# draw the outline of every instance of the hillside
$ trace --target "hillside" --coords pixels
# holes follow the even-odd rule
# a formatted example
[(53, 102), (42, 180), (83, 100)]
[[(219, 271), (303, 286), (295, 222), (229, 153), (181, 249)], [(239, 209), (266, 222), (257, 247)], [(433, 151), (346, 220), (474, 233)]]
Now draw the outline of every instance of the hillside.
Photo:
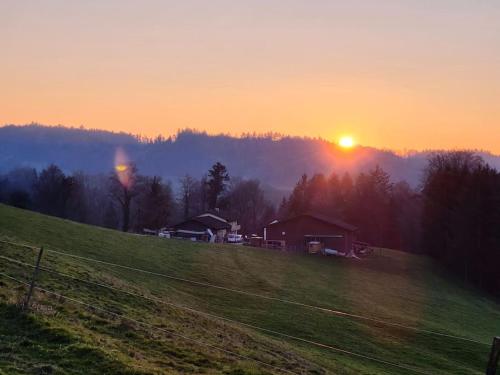
[[(290, 137), (258, 136), (233, 137), (225, 135), (211, 135), (186, 130), (178, 133), (176, 137), (149, 142), (143, 142), (128, 134), (73, 128), (31, 125), (0, 127), (0, 173), (19, 166), (29, 166), (41, 169), (51, 163), (57, 164), (66, 172), (83, 171), (89, 173), (108, 173), (113, 167), (115, 151), (120, 146), (137, 165), (141, 173), (147, 175), (157, 175), (175, 182), (187, 173), (198, 178), (204, 174), (214, 162), (220, 161), (226, 165), (231, 175), (247, 178), (258, 178), (266, 185), (283, 190), (291, 189), (303, 173), (311, 174), (318, 173), (330, 174), (333, 170), (341, 175), (345, 170), (355, 174), (372, 168), (378, 164), (390, 174), (395, 181), (405, 180), (415, 187), (420, 181), (422, 169), (426, 164), (428, 152), (416, 153), (403, 157), (393, 152), (360, 146), (348, 152), (339, 149), (335, 143), (319, 139)], [(500, 169), (500, 157), (482, 152), (485, 161)]]
[[(26, 287), (0, 275), (0, 374), (105, 374), (224, 373), (231, 374), (283, 373), (340, 374), (484, 374), (491, 337), (499, 333), (500, 305), (476, 291), (456, 284), (437, 266), (424, 257), (386, 250), (363, 262), (303, 255), (291, 255), (263, 249), (203, 244), (140, 236), (89, 226), (0, 205), (0, 240), (35, 246), (45, 246), (41, 265), (54, 271), (41, 270), (38, 286), (75, 300), (39, 291), (35, 293), (33, 312), (22, 316), (14, 305), (26, 293)], [(36, 250), (0, 241), (0, 272), (25, 281), (29, 279), (32, 269), (8, 259), (34, 264)], [(316, 309), (311, 306), (342, 311), (411, 327), (471, 339), (468, 341), (336, 314)], [(328, 346), (319, 347), (290, 337), (298, 337)], [(61, 253), (109, 262), (103, 263), (68, 256)], [(113, 266), (109, 263), (151, 271), (146, 273), (128, 268)], [(299, 302), (310, 307), (287, 303), (282, 300)], [(393, 365), (418, 369), (413, 371)], [(391, 362), (386, 365), (373, 359)], [(83, 306), (78, 300), (94, 307)]]
[[(423, 169), (426, 165), (429, 152), (416, 152), (403, 157), (391, 151), (359, 146), (347, 152), (339, 148), (335, 143), (320, 139), (292, 137), (258, 136), (233, 137), (226, 135), (211, 135), (188, 130), (180, 131), (175, 137), (148, 142), (142, 141), (129, 134), (79, 128), (55, 127), (36, 125), (16, 126), (0, 126), (0, 174), (17, 167), (26, 166), (41, 169), (54, 162), (68, 173), (82, 171), (90, 174), (107, 173), (113, 169), (116, 149), (121, 148), (135, 162), (142, 174), (160, 176), (176, 185), (179, 178), (189, 174), (199, 179), (217, 160), (226, 165), (231, 176), (260, 179), (268, 199), (277, 204), (290, 191), (304, 172), (310, 175), (317, 173), (329, 174), (333, 172), (342, 175), (346, 170), (354, 175), (379, 165), (390, 174), (394, 182), (404, 180), (414, 187), (419, 185)], [(500, 169), (500, 156), (479, 152), (488, 164)]]

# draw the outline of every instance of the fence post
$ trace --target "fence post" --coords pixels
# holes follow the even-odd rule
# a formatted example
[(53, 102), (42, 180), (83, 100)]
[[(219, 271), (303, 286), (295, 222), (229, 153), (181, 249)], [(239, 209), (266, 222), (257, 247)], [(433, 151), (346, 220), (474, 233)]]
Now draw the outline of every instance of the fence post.
[(22, 307), (22, 310), (28, 310), (30, 301), (35, 285), (36, 278), (39, 270), (40, 263), (43, 251), (43, 246), (42, 246), (39, 251), (37, 258), (36, 264), (34, 269), (31, 281), (27, 295)]
[(497, 369), (500, 357), (500, 337), (496, 336), (498, 337), (494, 337), (490, 354), (490, 356), (487, 369), (486, 371), (486, 375), (496, 375), (497, 373)]

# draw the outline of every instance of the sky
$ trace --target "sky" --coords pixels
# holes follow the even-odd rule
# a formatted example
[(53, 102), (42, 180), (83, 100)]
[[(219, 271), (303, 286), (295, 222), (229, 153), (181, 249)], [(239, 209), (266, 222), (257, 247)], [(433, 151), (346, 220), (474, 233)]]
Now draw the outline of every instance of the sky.
[(496, 0), (348, 0), (244, 0), (112, 1), (98, 0), (76, 1), (20, 1), (2, 0), (0, 6), (0, 124), (22, 124), (34, 122), (50, 125), (59, 124), (128, 132), (150, 136), (175, 134), (178, 129), (191, 128), (217, 133), (279, 132), (284, 134), (319, 137), (334, 141), (343, 135), (352, 135), (360, 144), (396, 150), (449, 149), (463, 148), (488, 150), (500, 154), (500, 2)]

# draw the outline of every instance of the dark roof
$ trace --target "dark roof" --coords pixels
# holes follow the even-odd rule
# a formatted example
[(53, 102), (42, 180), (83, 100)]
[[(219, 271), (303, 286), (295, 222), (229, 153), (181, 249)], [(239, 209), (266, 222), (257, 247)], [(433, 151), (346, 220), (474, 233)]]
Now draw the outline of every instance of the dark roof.
[(172, 226), (176, 229), (183, 229), (187, 228), (192, 229), (196, 228), (198, 230), (203, 228), (207, 228), (215, 230), (227, 229), (231, 229), (231, 224), (227, 223), (209, 216), (202, 217), (195, 217), (182, 222)]
[(193, 220), (198, 222), (206, 226), (211, 229), (217, 229), (215, 230), (226, 229), (231, 229), (231, 225), (228, 223), (217, 219), (210, 216), (203, 216), (201, 217), (196, 217), (191, 220)]
[(313, 218), (336, 226), (344, 229), (348, 231), (356, 231), (357, 227), (332, 217), (322, 214), (314, 213), (306, 212), (308, 213), (301, 214), (284, 219), (279, 221), (275, 223), (269, 224), (269, 226), (285, 222), (296, 219), (296, 218), (304, 216), (308, 216)]
[(175, 230), (180, 230), (199, 231), (206, 231), (207, 227), (201, 223), (191, 219), (187, 220), (174, 225), (173, 228)]
[(224, 212), (223, 212), (216, 210), (208, 210), (200, 214), (201, 215), (210, 214), (216, 216), (229, 222), (233, 221), (237, 221), (237, 219), (231, 216), (229, 216)]

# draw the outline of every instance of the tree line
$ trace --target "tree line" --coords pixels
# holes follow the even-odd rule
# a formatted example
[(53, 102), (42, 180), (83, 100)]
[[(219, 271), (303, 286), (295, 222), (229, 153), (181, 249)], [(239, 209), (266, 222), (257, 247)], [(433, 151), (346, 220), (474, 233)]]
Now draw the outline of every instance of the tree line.
[(467, 283), (471, 282), (498, 295), (500, 287), (500, 173), (470, 151), (435, 154), (429, 161), (422, 181), (422, 248)]
[(209, 210), (213, 211), (217, 210), (225, 217), (236, 218), (249, 233), (257, 233), (275, 214), (274, 207), (264, 196), (264, 192), (259, 181), (254, 179), (231, 178), (225, 166), (218, 161), (200, 179), (187, 175), (179, 179), (177, 192), (172, 188), (172, 184), (158, 176), (143, 176), (133, 163), (119, 165), (108, 174), (100, 174), (92, 175), (81, 172), (66, 174), (57, 166), (52, 164), (39, 172), (33, 168), (16, 168), (0, 176), (0, 201), (14, 206), (80, 222), (126, 231), (141, 232), (145, 229), (158, 230)]
[(90, 224), (128, 231), (141, 232), (144, 228), (159, 229), (209, 210), (218, 210), (223, 216), (237, 219), (246, 234), (261, 234), (264, 226), (276, 218), (280, 219), (308, 212), (320, 213), (343, 220), (358, 227), (357, 238), (372, 245), (428, 254), (464, 281), (496, 293), (500, 285), (500, 174), (474, 153), (458, 151), (432, 154), (429, 158), (419, 188), (412, 188), (406, 181), (393, 182), (390, 175), (378, 166), (352, 177), (349, 173), (325, 175), (319, 174), (301, 176), (291, 193), (276, 206), (267, 200), (260, 181), (230, 176), (226, 167), (218, 162), (199, 178), (188, 175), (180, 178), (175, 189), (160, 177), (141, 175), (134, 164), (129, 164), (107, 174), (90, 175), (80, 172), (67, 175), (57, 166), (51, 165), (39, 172), (31, 168), (17, 168), (0, 176), (0, 201), (11, 205)]

